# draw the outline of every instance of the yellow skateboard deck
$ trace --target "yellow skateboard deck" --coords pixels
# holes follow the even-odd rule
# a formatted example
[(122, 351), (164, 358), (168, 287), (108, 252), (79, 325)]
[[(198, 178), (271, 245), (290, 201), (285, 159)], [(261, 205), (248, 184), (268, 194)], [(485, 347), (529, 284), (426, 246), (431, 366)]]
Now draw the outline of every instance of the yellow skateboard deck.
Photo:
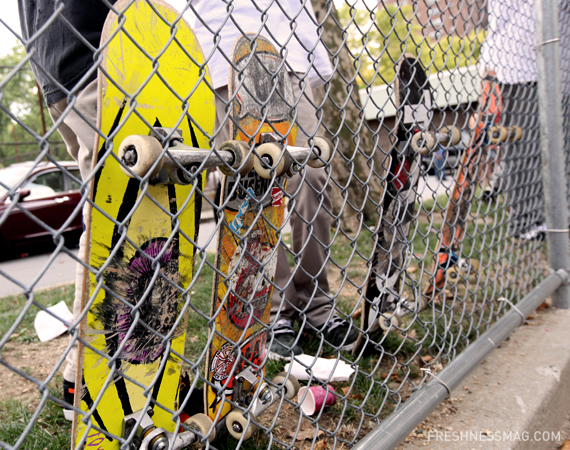
[[(149, 135), (152, 127), (177, 128), (194, 147), (209, 148), (208, 138), (201, 130), (211, 134), (214, 124), (215, 110), (213, 94), (204, 81), (210, 77), (199, 65), (204, 66), (204, 57), (192, 30), (176, 11), (161, 0), (120, 0), (113, 7), (122, 14), (110, 13), (105, 24), (101, 41), (102, 62), (98, 74), (98, 127), (108, 138), (98, 139), (93, 164), (95, 175), (91, 184), (93, 204), (87, 219), (90, 271), (85, 271), (84, 307), (89, 309), (81, 325), (80, 368), (77, 379), (76, 404), (85, 414), (76, 414), (73, 439), (77, 447), (119, 450), (124, 416), (152, 407), (154, 424), (170, 432), (176, 427), (179, 380), (186, 333), (187, 313), (180, 315), (190, 295), (186, 290), (191, 282), (196, 240), (201, 206), (193, 194), (193, 185), (152, 185), (124, 174), (117, 158), (120, 142), (129, 135)], [(203, 177), (197, 177), (195, 187), (202, 188)]]

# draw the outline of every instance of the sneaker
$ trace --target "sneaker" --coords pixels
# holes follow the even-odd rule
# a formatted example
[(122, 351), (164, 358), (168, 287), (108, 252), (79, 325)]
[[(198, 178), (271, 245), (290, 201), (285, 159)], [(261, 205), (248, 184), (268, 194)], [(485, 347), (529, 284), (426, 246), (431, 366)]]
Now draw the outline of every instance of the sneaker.
[[(204, 396), (202, 388), (194, 388), (190, 394), (190, 397), (187, 401), (180, 415), (181, 422), (184, 423), (189, 418), (193, 416), (204, 412)], [(183, 372), (180, 376), (179, 385), (179, 405), (182, 405), (184, 401), (190, 392), (191, 384), (189, 376), (187, 372)]]
[[(68, 381), (64, 379), (63, 382), (63, 400), (70, 405), (74, 405), (75, 387), (75, 383)], [(65, 419), (69, 421), (73, 421), (73, 417), (74, 413), (73, 409), (68, 409), (64, 407), (63, 411)]]
[(350, 321), (347, 321), (338, 316), (334, 316), (332, 320), (327, 324), (324, 333), (324, 338), (331, 345), (335, 347), (340, 347), (340, 350), (347, 351), (352, 351), (355, 345), (359, 335), (358, 329), (352, 325)]
[(276, 323), (273, 329), (273, 341), (269, 353), (269, 359), (283, 359), (290, 360), (292, 356), (303, 354), (303, 349), (297, 344), (295, 344), (296, 336), (292, 321), (285, 319), (279, 319)]
[(540, 241), (544, 240), (545, 236), (545, 232), (547, 231), (547, 227), (545, 223), (543, 223), (539, 225), (536, 225), (529, 231), (521, 235), (522, 238), (526, 240), (531, 240), (535, 239)]

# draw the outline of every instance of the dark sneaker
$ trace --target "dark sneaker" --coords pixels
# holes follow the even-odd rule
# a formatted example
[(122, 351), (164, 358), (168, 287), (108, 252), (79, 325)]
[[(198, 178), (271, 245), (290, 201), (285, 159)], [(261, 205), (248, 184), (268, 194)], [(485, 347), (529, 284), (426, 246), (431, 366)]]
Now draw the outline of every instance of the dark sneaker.
[(303, 349), (297, 344), (295, 344), (296, 336), (294, 331), (292, 321), (285, 319), (279, 319), (276, 323), (273, 329), (273, 341), (269, 353), (269, 359), (283, 359), (290, 360), (292, 356), (303, 354)]
[(352, 351), (355, 345), (359, 335), (358, 329), (352, 325), (350, 321), (343, 320), (340, 316), (335, 316), (326, 326), (324, 330), (324, 337), (327, 342), (334, 347), (339, 348), (344, 351)]
[[(188, 373), (186, 372), (180, 374), (179, 387), (179, 405), (184, 405), (183, 410), (180, 415), (181, 422), (185, 422), (189, 418), (197, 414), (204, 413), (204, 395), (202, 389), (194, 388), (191, 393), (190, 393), (191, 383)], [(191, 396), (186, 400), (189, 394)], [(184, 404), (185, 399), (186, 403)]]
[[(74, 405), (75, 387), (75, 383), (68, 381), (64, 379), (63, 382), (63, 400), (70, 405)], [(73, 421), (73, 417), (74, 413), (73, 409), (69, 409), (64, 407), (63, 411), (64, 413), (65, 419), (69, 421)]]

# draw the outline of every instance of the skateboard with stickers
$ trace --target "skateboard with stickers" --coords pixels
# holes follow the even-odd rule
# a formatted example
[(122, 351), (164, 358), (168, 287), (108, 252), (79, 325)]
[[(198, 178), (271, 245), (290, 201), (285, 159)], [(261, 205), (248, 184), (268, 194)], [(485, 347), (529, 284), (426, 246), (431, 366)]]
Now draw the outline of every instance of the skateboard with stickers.
[(213, 437), (214, 424), (204, 413), (183, 421), (180, 403), (179, 383), (184, 352), (195, 251), (201, 208), (200, 197), (194, 192), (202, 190), (204, 169), (216, 165), (232, 174), (243, 165), (242, 143), (227, 143), (218, 151), (208, 150), (215, 119), (214, 97), (208, 85), (209, 74), (204, 75), (205, 59), (191, 28), (174, 9), (161, 0), (119, 0), (107, 17), (101, 37), (101, 63), (98, 75), (98, 127), (106, 138), (97, 136), (93, 161), (94, 176), (91, 183), (91, 204), (86, 213), (87, 259), (90, 269), (85, 269), (83, 279), (82, 310), (86, 312), (79, 327), (79, 357), (72, 443), (75, 448), (97, 448), (102, 450), (137, 449), (182, 449), (193, 443)]
[(221, 208), (223, 215), (219, 236), (211, 317), (215, 320), (210, 330), (210, 347), (207, 355), (205, 402), (208, 416), (217, 424), (224, 424), (228, 432), (237, 439), (248, 439), (255, 431), (258, 416), (273, 403), (283, 397), (292, 399), (300, 386), (293, 376), (281, 373), (270, 381), (264, 379), (264, 368), (268, 354), (269, 335), (268, 328), (280, 235), (284, 222), (285, 197), (287, 177), (294, 176), (299, 164), (306, 163), (314, 167), (323, 167), (330, 158), (333, 146), (326, 140), (318, 137), (310, 148), (293, 147), (296, 137), (297, 128), (293, 118), (293, 91), (284, 63), (272, 44), (261, 36), (248, 34), (237, 39), (233, 51), (233, 63), (229, 78), (229, 95), (231, 103), (230, 138), (243, 142), (250, 151), (251, 163), (240, 172), (223, 178)]
[(429, 284), (423, 294), (426, 300), (433, 299), (442, 292), (447, 284), (467, 280), (470, 274), (476, 273), (481, 265), (476, 259), (460, 257), (460, 248), (465, 236), (470, 210), (477, 188), (486, 180), (491, 178), (500, 159), (500, 144), (507, 141), (516, 141), (521, 139), (523, 132), (519, 126), (501, 127), (501, 115), (503, 108), (501, 89), (493, 71), (487, 71), (482, 81), (478, 110), (470, 119), (470, 127), (471, 131), (468, 135), (468, 144), (456, 173), (454, 183), (441, 232), (441, 236)]
[(374, 237), (374, 251), (361, 307), (361, 334), (353, 352), (358, 351), (371, 340), (370, 336), (380, 328), (385, 332), (396, 329), (401, 325), (403, 316), (422, 309), (421, 297), (414, 292), (415, 302), (410, 302), (402, 294), (403, 288), (402, 283), (406, 275), (406, 269), (408, 264), (406, 251), (411, 222), (414, 216), (416, 197), (416, 188), (420, 174), (421, 155), (429, 153), (439, 146), (456, 145), (460, 138), (460, 131), (454, 127), (442, 128), (436, 131), (430, 130), (432, 102), (432, 91), (424, 68), (416, 57), (406, 53), (396, 67), (396, 75), (394, 83), (395, 101), (397, 109), (397, 128), (392, 149), (384, 161), (387, 178), (382, 207), (382, 212), (377, 222)]

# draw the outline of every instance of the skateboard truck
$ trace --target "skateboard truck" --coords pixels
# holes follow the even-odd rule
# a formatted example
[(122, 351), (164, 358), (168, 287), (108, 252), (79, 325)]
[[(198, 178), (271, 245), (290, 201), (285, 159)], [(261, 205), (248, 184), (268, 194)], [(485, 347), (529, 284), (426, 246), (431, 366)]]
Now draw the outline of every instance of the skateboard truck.
[[(298, 382), (295, 377), (284, 372), (280, 373), (273, 378), (272, 382), (275, 386), (264, 382), (260, 382), (259, 378), (251, 367), (247, 367), (235, 377), (236, 383), (234, 390), (233, 399), (235, 403), (244, 408), (250, 407), (249, 414), (252, 420), (255, 420), (275, 402), (280, 398), (279, 391), (283, 392), (284, 397), (290, 400), (296, 395), (300, 387)], [(226, 417), (226, 426), (228, 430), (237, 440), (243, 436), (246, 440), (256, 431), (257, 427), (253, 422), (248, 420), (243, 414), (242, 409), (232, 409)], [(243, 389), (246, 382), (251, 387), (248, 389)]]
[(199, 441), (200, 435), (205, 436), (211, 429), (212, 432), (207, 440), (212, 441), (215, 436), (215, 434), (212, 422), (206, 415), (200, 414), (193, 416), (184, 422), (189, 427), (196, 430), (199, 434), (192, 431), (183, 431), (175, 434), (167, 431), (164, 428), (156, 427), (152, 419), (154, 412), (150, 406), (143, 415), (143, 410), (138, 411), (126, 416), (123, 421), (123, 438), (126, 439), (135, 430), (134, 436), (127, 450), (180, 450), (184, 449), (190, 445)]
[(286, 175), (290, 177), (296, 174), (301, 168), (303, 160), (311, 167), (316, 168), (324, 167), (331, 158), (334, 146), (331, 141), (323, 137), (314, 137), (314, 147), (312, 149), (308, 140), (303, 147), (290, 146), (282, 142), (282, 138), (275, 133), (262, 133), (260, 140), (260, 145), (255, 149), (258, 157), (254, 159), (254, 167), (259, 176), (266, 179), (271, 179), (273, 171), (276, 177)]
[(408, 105), (404, 105), (404, 113), (403, 122), (405, 126), (418, 124), (419, 130), (414, 132), (411, 141), (411, 146), (414, 151), (424, 155), (428, 154), (436, 148), (438, 144), (447, 145), (457, 145), (461, 139), (461, 131), (455, 126), (450, 127), (444, 126), (438, 132), (426, 131), (432, 118), (432, 101), (429, 89), (424, 89), (422, 95), (423, 103), (412, 106)]
[(406, 315), (413, 312), (418, 312), (424, 309), (424, 300), (420, 297), (418, 302), (411, 305), (406, 296), (396, 302), (392, 302), (390, 306), (380, 313), (380, 316), (378, 322), (381, 329), (386, 332), (390, 331), (394, 327), (401, 327), (402, 323), (402, 318)]
[(446, 126), (441, 128), (439, 132), (427, 131), (419, 132), (414, 135), (411, 142), (412, 149), (421, 154), (427, 154), (435, 149), (438, 144), (446, 146), (449, 145), (456, 145), (460, 143), (462, 137), (461, 132), (456, 126), (448, 127)]
[[(120, 145), (118, 154), (123, 172), (130, 177), (144, 177), (150, 172), (151, 184), (175, 184), (188, 185), (195, 180), (195, 173), (199, 168), (203, 170), (212, 167), (219, 167), (224, 174), (234, 175), (236, 171), (243, 175), (249, 173), (253, 165), (252, 157), (246, 144), (240, 141), (227, 141), (217, 150), (206, 150), (185, 145), (181, 130), (166, 128), (154, 127), (149, 136), (137, 135), (132, 135), (125, 138)], [(168, 151), (163, 154), (164, 143)]]
[(508, 128), (500, 126), (493, 126), (488, 130), (487, 137), (488, 141), (492, 144), (497, 144), (508, 141), (511, 142), (521, 140), (523, 131), (521, 127), (517, 126), (512, 126)]
[(447, 278), (456, 281), (460, 278), (467, 278), (470, 274), (478, 272), (480, 266), (479, 261), (475, 260), (463, 259), (458, 259), (456, 263), (452, 267), (448, 267), (446, 271)]

